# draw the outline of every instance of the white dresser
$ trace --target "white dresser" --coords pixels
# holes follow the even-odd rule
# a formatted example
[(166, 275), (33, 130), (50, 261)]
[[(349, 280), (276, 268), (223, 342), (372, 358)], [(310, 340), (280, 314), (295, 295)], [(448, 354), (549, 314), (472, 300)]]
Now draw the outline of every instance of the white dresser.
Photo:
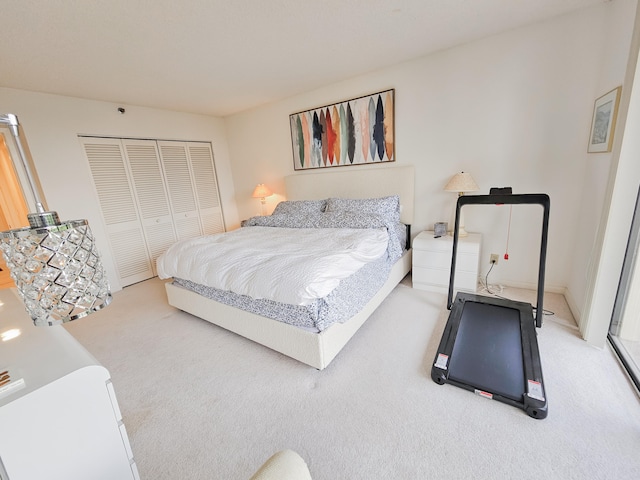
[[(435, 238), (433, 231), (423, 231), (414, 238), (412, 246), (413, 250), (412, 279), (414, 288), (447, 293), (449, 285), (453, 245), (453, 237), (449, 235)], [(476, 292), (479, 272), (479, 261), (481, 245), (481, 234), (469, 233), (467, 237), (460, 237), (458, 243), (454, 290), (462, 290), (470, 292)]]
[(14, 289), (0, 290), (0, 480), (7, 480), (104, 480), (139, 479), (138, 473), (109, 373), (62, 326), (46, 327), (34, 327)]

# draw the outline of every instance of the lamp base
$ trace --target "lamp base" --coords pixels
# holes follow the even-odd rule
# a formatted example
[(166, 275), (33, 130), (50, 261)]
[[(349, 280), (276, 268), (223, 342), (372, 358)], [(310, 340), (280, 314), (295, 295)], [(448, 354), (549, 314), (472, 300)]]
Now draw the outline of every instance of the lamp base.
[[(463, 209), (459, 209), (458, 214), (459, 219), (458, 220), (458, 237), (464, 237), (468, 236), (468, 232), (465, 229), (465, 218)], [(456, 221), (455, 208), (454, 211), (452, 226), (455, 228)], [(451, 236), (454, 236), (454, 229), (450, 233)]]

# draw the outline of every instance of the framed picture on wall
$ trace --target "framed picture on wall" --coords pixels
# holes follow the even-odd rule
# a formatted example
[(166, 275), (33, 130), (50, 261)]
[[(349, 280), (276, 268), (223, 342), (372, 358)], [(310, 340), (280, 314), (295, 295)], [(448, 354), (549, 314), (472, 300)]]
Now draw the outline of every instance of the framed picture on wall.
[(395, 161), (394, 135), (394, 89), (384, 91), (341, 102), (296, 113), (290, 115), (290, 121), (294, 166), (294, 170), (301, 170), (389, 162)]
[(600, 97), (595, 102), (591, 130), (589, 138), (588, 152), (593, 153), (610, 152), (612, 147), (617, 115), (620, 97), (621, 87), (618, 87), (613, 90)]

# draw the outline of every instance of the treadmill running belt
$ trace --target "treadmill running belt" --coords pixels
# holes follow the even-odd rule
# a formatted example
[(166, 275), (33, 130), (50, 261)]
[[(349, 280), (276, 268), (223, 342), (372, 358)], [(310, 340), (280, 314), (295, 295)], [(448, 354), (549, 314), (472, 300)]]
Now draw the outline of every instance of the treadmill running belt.
[(521, 403), (526, 388), (523, 367), (523, 357), (521, 343), (521, 327), (520, 310), (498, 305), (468, 301), (464, 305), (449, 365), (449, 379), (475, 386), (479, 389), (492, 393), (501, 395)]

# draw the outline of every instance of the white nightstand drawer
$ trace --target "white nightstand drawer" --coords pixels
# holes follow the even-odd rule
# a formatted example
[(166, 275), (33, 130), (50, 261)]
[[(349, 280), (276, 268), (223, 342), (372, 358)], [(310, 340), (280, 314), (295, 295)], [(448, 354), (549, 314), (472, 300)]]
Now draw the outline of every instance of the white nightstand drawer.
[[(434, 238), (432, 231), (422, 231), (413, 241), (413, 250), (412, 279), (414, 288), (423, 289), (447, 293), (449, 284), (453, 246), (453, 237), (446, 237)], [(476, 291), (479, 272), (479, 261), (481, 242), (481, 234), (470, 234), (459, 239), (456, 259), (455, 290)]]
[[(413, 253), (414, 265), (423, 266), (430, 266), (437, 269), (447, 269), (448, 272), (451, 267), (451, 251), (445, 253), (420, 250), (415, 250), (414, 248)], [(478, 255), (458, 253), (456, 260), (456, 271), (477, 272), (478, 266)]]
[[(419, 267), (413, 267), (412, 276), (413, 287), (416, 288), (442, 292), (446, 293), (448, 290), (450, 275), (450, 269), (435, 269)], [(463, 290), (473, 292), (477, 291), (477, 275), (473, 272), (456, 272), (454, 287), (457, 290)]]
[[(414, 238), (412, 246), (413, 250), (424, 250), (436, 252), (448, 252), (450, 256), (453, 248), (453, 236), (446, 236), (435, 238), (432, 231), (424, 231)], [(458, 238), (458, 253), (467, 253), (479, 255), (481, 235), (472, 233), (467, 236)]]

